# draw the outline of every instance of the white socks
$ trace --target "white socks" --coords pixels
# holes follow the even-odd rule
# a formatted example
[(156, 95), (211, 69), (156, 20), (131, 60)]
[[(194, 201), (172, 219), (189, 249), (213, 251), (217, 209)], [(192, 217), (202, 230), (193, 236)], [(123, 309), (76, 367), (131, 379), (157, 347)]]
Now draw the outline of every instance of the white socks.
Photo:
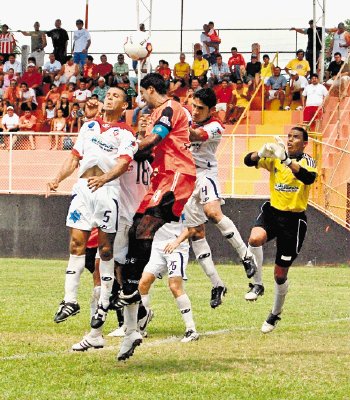
[(212, 257), (211, 250), (205, 238), (195, 241), (192, 240), (192, 243), (191, 243), (193, 251), (197, 259), (203, 270), (209, 278), (211, 282), (213, 287), (217, 287), (220, 286), (224, 287), (224, 284), (219, 276), (214, 264)]
[(289, 285), (288, 280), (285, 283), (280, 285), (275, 282), (275, 292), (274, 303), (272, 311), (272, 314), (277, 315), (281, 313), (285, 300), (285, 298), (287, 294)]
[(111, 295), (112, 291), (113, 284), (114, 278), (114, 259), (112, 258), (111, 260), (107, 261), (100, 259), (100, 265), (101, 287), (101, 291), (100, 295), (99, 304), (102, 304), (103, 308), (108, 308), (110, 302), (109, 299)]
[(243, 241), (241, 236), (232, 220), (225, 216), (224, 216), (219, 223), (216, 224), (216, 225), (222, 234), (236, 251), (241, 259), (243, 259), (247, 253), (247, 246)]
[(80, 278), (81, 275), (84, 270), (85, 264), (85, 255), (78, 256), (70, 254), (68, 265), (66, 270), (65, 283), (65, 291), (64, 302), (77, 302), (78, 288), (79, 288)]
[(91, 319), (95, 314), (95, 313), (98, 303), (100, 296), (101, 291), (101, 287), (99, 286), (97, 286), (93, 288), (93, 290), (90, 305), (90, 309)]
[(191, 304), (190, 300), (187, 294), (182, 294), (182, 295), (175, 299), (178, 307), (180, 311), (186, 327), (186, 331), (191, 329), (192, 330), (196, 331), (192, 313)]
[(138, 303), (136, 304), (132, 304), (124, 307), (124, 323), (126, 326), (126, 335), (128, 335), (137, 330), (137, 326), (138, 312), (139, 305)]
[(150, 307), (150, 295), (148, 294), (144, 295), (141, 295), (142, 303), (143, 305), (146, 309), (148, 311)]
[(257, 268), (257, 270), (253, 277), (254, 283), (259, 285), (263, 285), (262, 276), (263, 255), (263, 246), (253, 247), (250, 245), (248, 245), (248, 252), (249, 252), (254, 256)]

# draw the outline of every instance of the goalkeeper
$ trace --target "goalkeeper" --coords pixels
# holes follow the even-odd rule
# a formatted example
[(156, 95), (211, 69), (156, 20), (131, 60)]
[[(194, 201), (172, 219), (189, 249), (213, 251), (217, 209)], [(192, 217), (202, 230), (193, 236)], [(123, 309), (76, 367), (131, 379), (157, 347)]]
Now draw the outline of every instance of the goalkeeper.
[(264, 168), (270, 172), (270, 201), (265, 202), (261, 208), (261, 212), (257, 218), (249, 238), (249, 249), (256, 259), (257, 271), (253, 277), (254, 283), (249, 283), (250, 289), (245, 296), (246, 301), (254, 301), (265, 292), (262, 280), (263, 246), (266, 242), (276, 238), (276, 244), (277, 250), (274, 269), (275, 289), (274, 301), (271, 313), (263, 324), (261, 329), (263, 333), (269, 333), (276, 327), (276, 323), (280, 320), (280, 316), (288, 289), (288, 282), (287, 277), (289, 268), (300, 252), (307, 230), (307, 219), (305, 214), (311, 184), (315, 182), (317, 173), (315, 160), (304, 152), (308, 142), (308, 135), (305, 129), (298, 127), (293, 127), (287, 137), (287, 149), (282, 139), (276, 136), (276, 143), (266, 143), (259, 151), (250, 153), (245, 156), (244, 162), (249, 167)]

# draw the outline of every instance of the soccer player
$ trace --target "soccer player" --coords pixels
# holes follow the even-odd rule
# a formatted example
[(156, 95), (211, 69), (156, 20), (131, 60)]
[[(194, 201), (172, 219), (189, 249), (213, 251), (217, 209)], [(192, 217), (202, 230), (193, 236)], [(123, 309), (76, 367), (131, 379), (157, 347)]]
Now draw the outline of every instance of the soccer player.
[[(105, 99), (103, 118), (86, 122), (81, 129), (73, 150), (63, 164), (55, 179), (47, 183), (47, 197), (53, 191), (57, 191), (60, 182), (72, 174), (79, 167), (79, 181), (74, 185), (72, 198), (67, 217), (66, 224), (70, 229), (70, 254), (65, 281), (65, 296), (59, 307), (54, 319), (57, 324), (80, 312), (80, 307), (77, 301), (77, 295), (80, 277), (85, 265), (87, 240), (93, 227), (98, 227), (98, 239), (100, 259), (101, 292), (95, 315), (91, 318), (91, 328), (98, 328), (104, 324), (107, 313), (114, 277), (113, 243), (119, 220), (119, 183), (117, 178), (126, 172), (137, 148), (136, 139), (130, 127), (123, 123), (118, 122), (127, 106), (125, 91), (119, 88), (110, 88)], [(97, 180), (107, 184), (99, 190), (92, 190), (88, 187)]]
[(169, 287), (175, 299), (180, 312), (185, 324), (186, 330), (181, 342), (186, 343), (192, 341), (198, 340), (199, 336), (197, 332), (193, 318), (192, 311), (191, 302), (183, 287), (183, 281), (187, 280), (186, 271), (189, 255), (189, 245), (187, 239), (189, 235), (188, 229), (184, 227), (183, 223), (184, 219), (184, 213), (179, 222), (167, 223), (156, 232), (152, 246), (150, 259), (143, 272), (139, 285), (139, 289), (143, 304), (150, 313), (150, 298), (149, 291), (156, 278), (162, 279), (165, 274), (168, 274), (168, 279)]
[(210, 305), (214, 308), (220, 305), (227, 290), (217, 272), (213, 262), (210, 248), (205, 237), (205, 224), (208, 219), (212, 221), (240, 256), (248, 277), (253, 277), (256, 268), (252, 254), (248, 250), (232, 220), (223, 214), (221, 209), (222, 199), (218, 179), (218, 164), (215, 154), (224, 130), (222, 122), (211, 115), (215, 112), (216, 98), (215, 92), (209, 88), (200, 90), (195, 93), (192, 108), (193, 123), (190, 129), (191, 150), (195, 161), (197, 176), (195, 189), (185, 208), (186, 219), (185, 223), (189, 228), (192, 239), (192, 248), (199, 263), (212, 282), (213, 286)]
[[(189, 136), (188, 129), (188, 120), (182, 106), (177, 102), (168, 98), (166, 94), (166, 87), (163, 77), (156, 73), (149, 73), (141, 81), (141, 97), (153, 111), (151, 118), (152, 123), (148, 126), (146, 136), (139, 144), (139, 151), (146, 151), (153, 150), (154, 160), (152, 164), (153, 172), (150, 188), (141, 203), (134, 217), (133, 224), (129, 232), (129, 246), (126, 266), (123, 270), (123, 288), (114, 304), (120, 307), (127, 306), (124, 310), (124, 316), (127, 330), (118, 355), (118, 360), (124, 360), (133, 355), (135, 347), (142, 343), (142, 336), (137, 330), (137, 323), (138, 303), (141, 299), (138, 290), (138, 284), (145, 266), (148, 262), (155, 232), (166, 223), (179, 220), (183, 209), (193, 190), (196, 178), (196, 172), (194, 163), (191, 153), (188, 149)], [(89, 187), (95, 190), (114, 177), (103, 175), (93, 181), (89, 182)]]
[(269, 333), (276, 327), (276, 323), (280, 320), (280, 316), (288, 289), (288, 282), (287, 277), (289, 268), (300, 252), (307, 230), (307, 221), (305, 213), (311, 184), (316, 180), (317, 173), (315, 160), (303, 152), (308, 143), (308, 133), (301, 127), (293, 127), (288, 135), (287, 144), (287, 150), (281, 138), (276, 137), (277, 144), (271, 143), (266, 144), (257, 152), (247, 154), (244, 161), (247, 166), (251, 167), (264, 168), (270, 172), (270, 183), (271, 199), (263, 204), (261, 211), (250, 234), (249, 243), (249, 249), (255, 256), (257, 263), (257, 271), (254, 277), (254, 284), (250, 284), (250, 289), (245, 298), (250, 301), (255, 300), (265, 292), (262, 280), (263, 244), (275, 238), (277, 247), (274, 270), (275, 286), (275, 296), (272, 310), (261, 329), (263, 333)]

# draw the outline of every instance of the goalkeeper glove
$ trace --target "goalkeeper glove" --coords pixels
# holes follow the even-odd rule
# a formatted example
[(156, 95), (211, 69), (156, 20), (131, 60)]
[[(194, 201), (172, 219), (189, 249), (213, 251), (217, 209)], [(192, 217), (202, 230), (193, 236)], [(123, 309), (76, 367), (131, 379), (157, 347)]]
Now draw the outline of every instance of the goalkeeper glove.
[(283, 140), (278, 136), (275, 136), (275, 139), (277, 143), (277, 147), (275, 148), (274, 153), (275, 157), (281, 160), (281, 161), (284, 165), (288, 166), (291, 164), (292, 160), (290, 159), (285, 147)]

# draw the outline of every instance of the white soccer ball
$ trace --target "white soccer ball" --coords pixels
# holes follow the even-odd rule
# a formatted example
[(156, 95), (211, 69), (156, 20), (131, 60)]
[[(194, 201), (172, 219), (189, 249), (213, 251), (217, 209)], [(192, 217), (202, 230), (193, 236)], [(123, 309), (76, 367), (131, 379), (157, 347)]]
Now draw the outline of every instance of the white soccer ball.
[(131, 59), (136, 60), (142, 60), (148, 57), (152, 51), (152, 46), (149, 40), (148, 33), (140, 31), (136, 31), (136, 32), (127, 37), (124, 46), (124, 51)]

